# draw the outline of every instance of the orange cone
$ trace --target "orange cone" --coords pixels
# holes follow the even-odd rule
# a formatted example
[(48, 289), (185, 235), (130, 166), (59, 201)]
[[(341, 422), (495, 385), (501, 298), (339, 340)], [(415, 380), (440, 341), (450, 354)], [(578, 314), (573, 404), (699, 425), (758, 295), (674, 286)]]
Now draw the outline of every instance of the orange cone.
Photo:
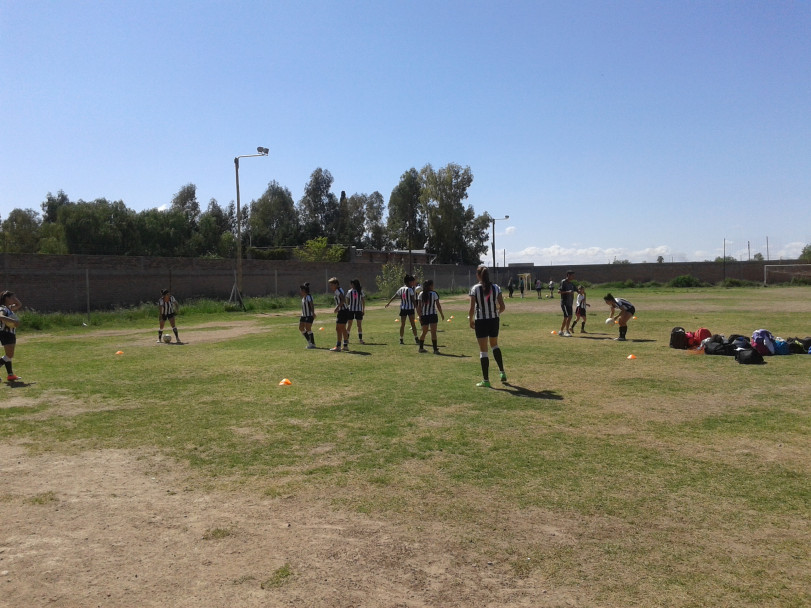
[(289, 379), (285, 378), (279, 382), (279, 384), (280, 386), (285, 385), (291, 385), (292, 383)]
[(637, 357), (635, 355), (631, 354), (627, 357), (627, 359), (632, 360), (637, 359)]
[(117, 355), (122, 355), (124, 354), (123, 351), (120, 350), (115, 353)]

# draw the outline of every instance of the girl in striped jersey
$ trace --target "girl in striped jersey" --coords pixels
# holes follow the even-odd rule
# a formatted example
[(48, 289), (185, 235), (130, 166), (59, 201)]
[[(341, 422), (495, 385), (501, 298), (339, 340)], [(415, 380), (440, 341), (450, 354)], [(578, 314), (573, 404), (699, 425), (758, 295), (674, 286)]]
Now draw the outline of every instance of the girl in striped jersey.
[(407, 273), (404, 277), (404, 286), (400, 287), (385, 306), (386, 309), (395, 298), (400, 298), (400, 344), (403, 344), (405, 322), (406, 316), (409, 319), (416, 344), (420, 344), (415, 323), (415, 298), (414, 286), (417, 280), (412, 276)]
[(177, 312), (179, 307), (178, 303), (172, 294), (171, 295), (168, 289), (161, 289), (161, 297), (158, 303), (159, 309), (159, 318), (158, 343), (162, 342), (163, 329), (166, 321), (168, 320), (175, 336), (176, 342), (180, 344), (175, 318)]
[(340, 288), (339, 281), (336, 277), (331, 277), (328, 282), (329, 288), (333, 292), (336, 305), (334, 311), (337, 315), (336, 320), (336, 333), (337, 339), (335, 347), (329, 350), (333, 352), (339, 352), (343, 349), (341, 347), (342, 341), (344, 344), (344, 350), (348, 352), (348, 334), (346, 328), (346, 324), (349, 318), (349, 311), (346, 305), (344, 289)]
[(300, 319), (299, 330), (307, 342), (307, 348), (312, 349), (316, 348), (314, 341), (314, 335), (312, 331), (312, 325), (316, 316), (315, 312), (313, 299), (310, 293), (310, 284), (306, 282), (300, 286), (300, 293), (302, 297), (301, 304), (301, 315)]
[(478, 383), (478, 387), (490, 387), (489, 374), (488, 342), (500, 371), (500, 380), (505, 383), (507, 379), (504, 369), (501, 351), (498, 345), (499, 323), (499, 315), (504, 312), (505, 307), (501, 291), (498, 285), (494, 284), (490, 281), (488, 268), (480, 265), (477, 269), (478, 283), (471, 288), (470, 293), (469, 324), (475, 330), (480, 352), (480, 360), (483, 377), (483, 381)]
[(438, 311), (444, 321), (444, 316), (438, 294), (433, 290), (434, 280), (427, 280), (424, 284), (423, 289), (417, 301), (417, 309), (422, 329), (422, 334), (419, 340), (419, 352), (423, 353), (428, 351), (424, 347), (425, 337), (430, 328), (434, 355), (439, 353), (437, 342), (437, 329), (438, 317), (437, 313)]
[[(352, 323), (353, 319), (357, 320), (357, 327), (359, 343), (364, 345), (362, 323), (365, 311), (365, 297), (359, 279), (355, 279), (350, 282), (352, 286), (346, 293), (346, 300), (350, 315), (346, 327), (347, 340), (351, 332)], [(344, 346), (349, 346), (345, 341)]]
[(16, 342), (16, 329), (19, 324), (19, 320), (15, 312), (23, 306), (20, 301), (12, 291), (3, 291), (0, 295), (0, 344), (3, 348), (3, 356), (0, 358), (5, 366), (7, 373), (7, 381), (12, 382), (21, 381), (22, 379), (13, 373), (12, 360), (14, 355)]

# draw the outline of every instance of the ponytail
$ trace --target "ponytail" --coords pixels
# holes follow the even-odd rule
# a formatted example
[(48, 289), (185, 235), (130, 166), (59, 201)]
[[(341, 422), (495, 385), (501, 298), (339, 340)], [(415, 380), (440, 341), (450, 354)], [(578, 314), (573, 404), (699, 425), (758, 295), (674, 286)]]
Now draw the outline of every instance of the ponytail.
[(492, 283), (489, 276), (489, 271), (487, 267), (482, 265), (477, 268), (477, 276), (479, 277), (479, 281), (484, 287), (484, 294), (489, 296), (491, 289)]

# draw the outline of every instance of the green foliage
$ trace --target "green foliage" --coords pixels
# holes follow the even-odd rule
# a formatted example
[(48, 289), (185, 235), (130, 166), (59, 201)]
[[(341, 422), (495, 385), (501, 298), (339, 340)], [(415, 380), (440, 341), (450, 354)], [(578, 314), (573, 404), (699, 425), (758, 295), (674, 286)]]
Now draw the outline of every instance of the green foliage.
[(293, 249), (287, 248), (264, 249), (254, 248), (249, 248), (249, 257), (258, 260), (289, 260), (293, 258)]
[(729, 256), (721, 257), (723, 256), (719, 256), (715, 258), (714, 262), (718, 263), (729, 262), (737, 262), (737, 261), (733, 256)]
[(811, 243), (804, 246), (798, 260), (809, 262), (811, 262)]
[(757, 282), (731, 278), (728, 278), (723, 281), (720, 284), (721, 287), (729, 288), (740, 287), (759, 287), (761, 284)]
[(684, 288), (701, 287), (705, 285), (705, 283), (691, 275), (682, 275), (670, 280), (666, 285), (670, 287)]
[[(381, 274), (376, 277), (376, 284), (378, 292), (386, 299), (390, 297), (404, 284), (403, 279), (408, 271), (402, 263), (398, 262), (392, 262), (383, 265), (381, 269)], [(423, 269), (419, 266), (414, 269), (413, 274), (418, 284), (422, 283), (424, 279)]]
[(626, 259), (620, 259), (614, 258), (614, 259), (611, 264), (616, 264), (621, 265), (630, 264), (630, 260)]
[(296, 258), (302, 261), (315, 262), (340, 262), (345, 261), (348, 251), (346, 247), (339, 245), (329, 245), (326, 237), (317, 237), (306, 242), (303, 246), (296, 250), (295, 254)]
[(289, 564), (285, 564), (275, 571), (270, 578), (260, 584), (261, 589), (271, 589), (280, 587), (285, 584), (289, 580), (293, 573)]

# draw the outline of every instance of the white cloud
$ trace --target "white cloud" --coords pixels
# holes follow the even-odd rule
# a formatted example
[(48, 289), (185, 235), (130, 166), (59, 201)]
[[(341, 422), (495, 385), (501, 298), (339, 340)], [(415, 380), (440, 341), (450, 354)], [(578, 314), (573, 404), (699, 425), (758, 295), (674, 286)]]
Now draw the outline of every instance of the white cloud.
[(635, 263), (648, 262), (656, 262), (660, 255), (668, 262), (676, 262), (687, 261), (688, 257), (685, 253), (671, 251), (670, 247), (664, 245), (637, 250), (630, 250), (626, 248), (618, 247), (605, 248), (593, 246), (576, 246), (564, 247), (556, 244), (548, 247), (528, 247), (521, 251), (508, 254), (508, 263), (532, 263), (539, 266), (546, 265), (554, 265), (601, 264), (610, 263), (616, 260), (628, 260)]

